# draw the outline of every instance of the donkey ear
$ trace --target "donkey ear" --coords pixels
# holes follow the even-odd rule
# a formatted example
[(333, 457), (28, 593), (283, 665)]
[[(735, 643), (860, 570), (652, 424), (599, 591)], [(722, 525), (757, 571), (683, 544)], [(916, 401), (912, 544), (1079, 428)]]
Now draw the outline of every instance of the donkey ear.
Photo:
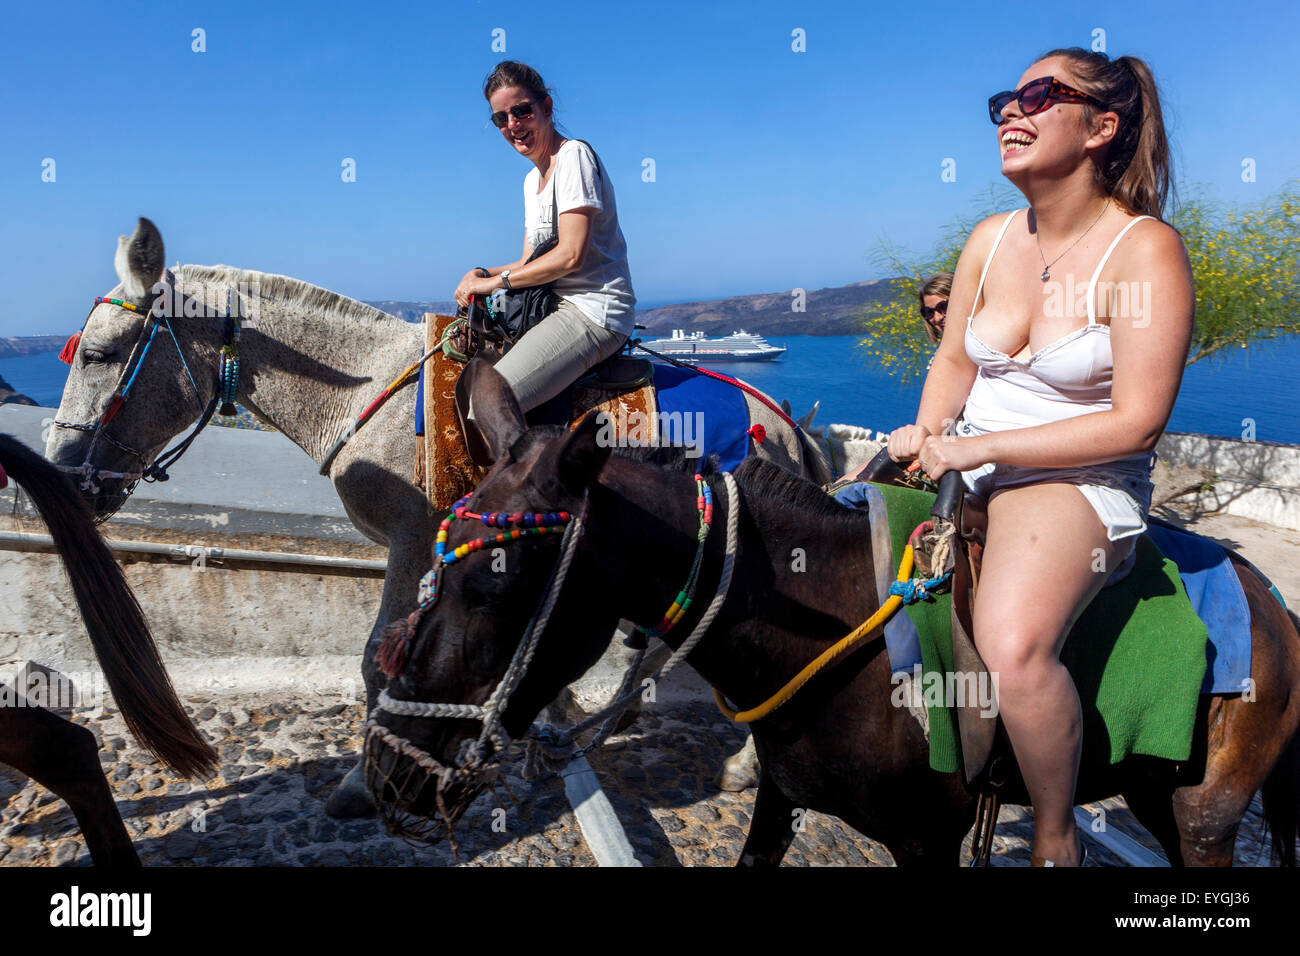
[(114, 264), (116, 272), (123, 285), (123, 293), (127, 299), (136, 300), (147, 298), (153, 286), (163, 275), (165, 268), (165, 256), (163, 240), (157, 227), (147, 218), (140, 217), (133, 237), (120, 236)]
[(571, 496), (579, 496), (596, 481), (612, 451), (613, 442), (601, 440), (603, 430), (602, 413), (593, 409), (563, 441), (554, 457), (553, 479), (556, 487), (548, 489), (553, 495), (556, 491)]
[(525, 417), (509, 384), (493, 367), (480, 357), (476, 357), (468, 364), (461, 377), (469, 382), (470, 404), (473, 411), (473, 422), (482, 437), (492, 462), (500, 459), (527, 428)]

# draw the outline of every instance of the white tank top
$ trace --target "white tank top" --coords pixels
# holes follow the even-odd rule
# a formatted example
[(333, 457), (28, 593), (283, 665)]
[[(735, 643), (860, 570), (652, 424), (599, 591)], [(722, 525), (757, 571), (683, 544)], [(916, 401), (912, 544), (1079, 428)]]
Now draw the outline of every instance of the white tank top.
[[(975, 331), (974, 321), (985, 315), (985, 308), (976, 316), (973, 305), (963, 340), (967, 354), (979, 368), (962, 414), (966, 422), (983, 432), (1024, 428), (1110, 409), (1113, 362), (1108, 326), (1096, 322), (1093, 295), (1098, 278), (1116, 245), (1137, 222), (1155, 217), (1139, 215), (1124, 227), (1106, 249), (1092, 276), (1087, 291), (1088, 324), (1060, 338), (1020, 361), (987, 345)], [(982, 271), (975, 299), (978, 303), (993, 256), (1013, 218), (1023, 209), (1008, 214), (1000, 229)]]

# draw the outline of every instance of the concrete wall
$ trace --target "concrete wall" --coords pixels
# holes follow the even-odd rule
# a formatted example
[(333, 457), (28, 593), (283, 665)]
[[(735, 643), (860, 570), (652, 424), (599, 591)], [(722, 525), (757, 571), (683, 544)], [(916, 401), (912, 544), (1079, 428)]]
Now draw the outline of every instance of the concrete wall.
[[(238, 686), (242, 692), (288, 687), (360, 697), (360, 653), (378, 612), (382, 580), (376, 572), (299, 570), (265, 564), (125, 557), (126, 578), (135, 591), (178, 688), (193, 690)], [(307, 455), (278, 433), (213, 428), (206, 430), (165, 483), (140, 484), (125, 508), (101, 529), (107, 538), (384, 559), (387, 550), (367, 542), (351, 525), (331, 485)], [(0, 679), (6, 679), (28, 658), (73, 673), (93, 668), (93, 656), (57, 555), (0, 549)], [(0, 427), (40, 452), (53, 409), (0, 405)], [(28, 504), (19, 507), (13, 485), (0, 493), (0, 530), (43, 533), (45, 529)]]
[(1198, 508), (1210, 511), (1218, 510), (1291, 530), (1300, 530), (1300, 446), (1181, 433), (1168, 433), (1162, 437), (1157, 447), (1159, 458), (1172, 465), (1186, 465), (1203, 471), (1214, 486), (1196, 496)]

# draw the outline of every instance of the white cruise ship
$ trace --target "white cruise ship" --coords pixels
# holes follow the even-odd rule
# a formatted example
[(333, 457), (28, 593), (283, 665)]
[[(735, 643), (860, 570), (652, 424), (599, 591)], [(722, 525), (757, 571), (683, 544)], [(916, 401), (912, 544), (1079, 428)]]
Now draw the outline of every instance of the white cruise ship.
[[(710, 339), (702, 332), (686, 332), (682, 330), (674, 330), (671, 336), (643, 342), (645, 348), (685, 363), (755, 361), (768, 361), (776, 359), (786, 351), (785, 347), (773, 346), (758, 335), (740, 330), (728, 336)], [(638, 347), (633, 354), (654, 358)]]

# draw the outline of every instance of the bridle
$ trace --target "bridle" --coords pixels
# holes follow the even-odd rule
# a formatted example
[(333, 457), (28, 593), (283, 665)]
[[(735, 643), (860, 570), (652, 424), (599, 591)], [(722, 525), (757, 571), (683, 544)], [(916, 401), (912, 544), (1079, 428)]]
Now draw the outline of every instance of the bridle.
[[(146, 453), (112, 436), (106, 428), (125, 404), (159, 330), (164, 329), (171, 338), (195, 395), (202, 402), (201, 394), (172, 326), (169, 313), (176, 276), (167, 268), (163, 278), (151, 289), (156, 295), (153, 306), (146, 312), (142, 306), (125, 300), (97, 297), (82, 327), (83, 331), (95, 309), (103, 304), (145, 315), (145, 320), (103, 413), (95, 421), (79, 423), (54, 420), (55, 427), (92, 433), (82, 464), (76, 466), (56, 465), (59, 471), (80, 477), (79, 489), (97, 495), (104, 479), (118, 479), (125, 482), (117, 508), (132, 494), (139, 480), (150, 482), (169, 480), (168, 469), (176, 463), (211, 419), (221, 402), (221, 414), (234, 414), (234, 400), (238, 386), (238, 341), (241, 329), (239, 312), (232, 310), (232, 290), (227, 291), (226, 313), (223, 318), (223, 342), (216, 388), (193, 429), (187, 437), (151, 461)], [(93, 462), (95, 450), (101, 441), (136, 458), (141, 464), (140, 471), (122, 472), (96, 468)], [(61, 356), (71, 364), (82, 336), (80, 331), (70, 339)], [(96, 518), (101, 523), (115, 513), (115, 509)]]
[[(587, 499), (585, 494), (578, 514), (477, 514), (468, 510), (469, 495), (457, 502), (440, 525), (435, 548), (435, 565), (420, 582), (420, 603), (415, 612), (389, 628), (377, 657), (382, 670), (392, 679), (404, 668), (406, 651), (422, 616), (436, 603), (446, 568), (479, 549), (524, 537), (535, 527), (538, 533), (553, 533), (565, 527), (560, 556), (507, 670), (484, 704), (446, 703), (396, 699), (383, 689), (365, 727), (366, 782), (373, 793), (380, 793), (393, 776), (380, 768), (376, 754), (382, 745), (407, 757), (411, 761), (403, 787), (420, 767), (429, 779), (436, 779), (440, 810), (442, 789), (453, 780), (465, 781), (484, 775), (491, 779), (510, 740), (500, 721), (511, 696), (527, 672), (569, 571), (587, 516)], [(667, 634), (684, 616), (692, 604), (712, 519), (712, 492), (707, 481), (697, 473), (698, 546), (688, 580), (655, 628), (640, 628), (628, 642), (637, 651), (609, 705), (574, 726), (561, 731), (548, 724), (528, 728), (524, 778), (533, 779), (547, 772), (554, 772), (600, 745), (613, 729), (617, 717), (642, 690), (635, 680), (648, 646), (646, 637)], [(448, 766), (380, 724), (379, 711), (399, 716), (482, 721), (482, 733), (462, 741), (454, 766)], [(731, 473), (722, 473), (728, 495), (726, 550), (717, 592), (693, 631), (652, 678), (660, 681), (690, 653), (706, 633), (726, 599), (734, 567), (739, 525), (739, 491)], [(447, 553), (447, 536), (453, 520), (479, 520), (487, 526), (515, 530), (476, 540)], [(590, 742), (575, 750), (572, 744), (579, 734), (598, 723), (602, 725)], [(394, 813), (380, 801), (382, 811), (394, 829)]]

